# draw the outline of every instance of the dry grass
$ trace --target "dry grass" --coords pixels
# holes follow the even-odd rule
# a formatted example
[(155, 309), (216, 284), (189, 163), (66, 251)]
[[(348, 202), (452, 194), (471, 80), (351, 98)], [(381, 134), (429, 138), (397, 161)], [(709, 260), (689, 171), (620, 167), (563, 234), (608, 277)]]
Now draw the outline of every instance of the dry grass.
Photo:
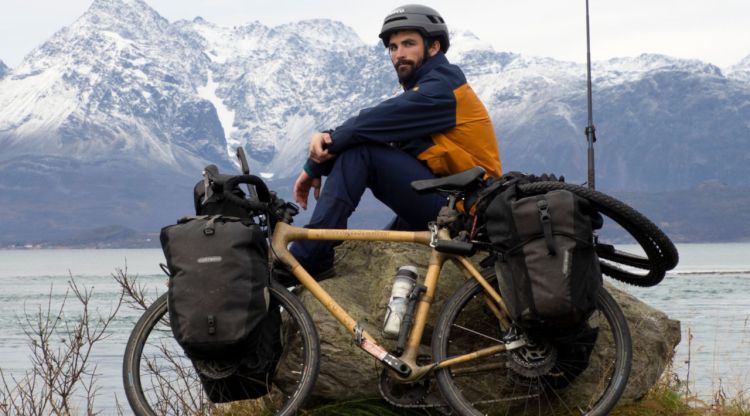
[[(441, 414), (437, 412), (424, 409), (403, 409), (394, 407), (385, 402), (381, 399), (374, 398), (368, 399), (329, 403), (305, 410), (300, 413), (303, 416), (427, 416)], [(241, 401), (218, 406), (212, 413), (213, 416), (267, 416), (268, 412), (259, 411), (254, 402), (250, 401)]]
[(643, 399), (635, 402), (622, 404), (616, 408), (612, 414), (614, 416), (654, 416), (661, 415), (690, 416), (697, 415), (736, 416), (750, 416), (750, 398), (742, 391), (731, 397), (721, 388), (708, 400), (702, 400), (688, 390), (687, 384), (679, 379), (670, 367), (664, 373), (662, 377)]

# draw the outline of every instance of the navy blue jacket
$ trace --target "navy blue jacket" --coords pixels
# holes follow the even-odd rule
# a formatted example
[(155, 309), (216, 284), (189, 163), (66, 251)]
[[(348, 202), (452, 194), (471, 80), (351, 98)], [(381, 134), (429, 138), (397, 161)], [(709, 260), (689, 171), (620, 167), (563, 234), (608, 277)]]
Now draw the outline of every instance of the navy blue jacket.
[[(480, 165), (492, 176), (502, 175), (498, 148), (490, 118), (484, 106), (468, 84), (460, 68), (449, 63), (444, 54), (440, 52), (422, 64), (410, 82), (404, 86), (404, 92), (371, 108), (364, 109), (331, 132), (332, 143), (327, 150), (333, 154), (340, 153), (351, 147), (368, 142), (389, 143), (425, 162), (435, 176), (444, 176), (462, 171)], [(309, 159), (305, 165), (306, 172), (312, 176), (319, 177), (328, 173), (333, 159), (321, 165)]]

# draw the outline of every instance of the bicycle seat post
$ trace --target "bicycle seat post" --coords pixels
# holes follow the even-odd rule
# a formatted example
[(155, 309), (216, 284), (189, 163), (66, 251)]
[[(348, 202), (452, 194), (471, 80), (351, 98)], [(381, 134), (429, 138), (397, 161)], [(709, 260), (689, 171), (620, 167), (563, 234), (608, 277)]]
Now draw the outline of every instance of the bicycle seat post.
[(459, 195), (458, 193), (450, 192), (448, 196), (448, 205), (447, 205), (449, 209), (454, 210)]

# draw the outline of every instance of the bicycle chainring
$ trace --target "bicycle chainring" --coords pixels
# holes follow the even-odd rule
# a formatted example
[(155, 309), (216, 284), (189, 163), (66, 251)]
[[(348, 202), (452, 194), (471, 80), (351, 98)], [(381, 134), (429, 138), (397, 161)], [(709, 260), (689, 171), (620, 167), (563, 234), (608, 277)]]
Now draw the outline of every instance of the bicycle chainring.
[(379, 389), (382, 397), (389, 403), (397, 407), (412, 408), (439, 408), (447, 408), (447, 404), (442, 398), (441, 394), (435, 387), (430, 376), (416, 382), (406, 383), (400, 382), (391, 378), (389, 369), (383, 369), (380, 376), (379, 383)]
[(427, 396), (429, 389), (429, 380), (423, 380), (411, 383), (400, 383), (392, 379), (389, 374), (389, 370), (385, 369), (381, 372), (379, 386), (382, 397), (393, 405), (401, 407), (412, 407), (416, 406)]

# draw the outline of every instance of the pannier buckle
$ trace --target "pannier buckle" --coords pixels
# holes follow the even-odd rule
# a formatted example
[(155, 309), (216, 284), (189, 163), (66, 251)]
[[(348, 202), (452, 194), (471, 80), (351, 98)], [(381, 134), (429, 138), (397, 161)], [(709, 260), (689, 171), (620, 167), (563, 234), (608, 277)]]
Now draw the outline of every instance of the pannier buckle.
[(217, 215), (210, 217), (210, 218), (207, 222), (203, 230), (204, 235), (209, 236), (215, 234), (215, 226), (214, 224), (217, 218), (219, 218), (219, 215)]

